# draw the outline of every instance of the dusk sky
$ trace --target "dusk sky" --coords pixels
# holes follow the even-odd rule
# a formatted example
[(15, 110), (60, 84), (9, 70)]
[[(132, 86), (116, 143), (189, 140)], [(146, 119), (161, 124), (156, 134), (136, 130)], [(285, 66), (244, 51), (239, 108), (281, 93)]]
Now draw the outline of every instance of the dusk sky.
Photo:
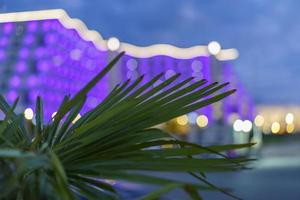
[(300, 94), (298, 86), (300, 86), (300, 21), (300, 1), (292, 0), (281, 1), (277, 0), (245, 0), (241, 1), (231, 0), (222, 1), (212, 0), (203, 1), (197, 0), (153, 0), (149, 1), (133, 0), (111, 0), (107, 1), (93, 0), (23, 0), (0, 0), (0, 12), (7, 12), (59, 8), (65, 9), (71, 17), (79, 18), (86, 23), (89, 28), (99, 31), (104, 38), (114, 36), (118, 37), (121, 41), (143, 46), (158, 43), (167, 43), (182, 47), (206, 44), (213, 39), (219, 41), (224, 48), (238, 48), (241, 57), (233, 63), (238, 76), (257, 104), (300, 104)]

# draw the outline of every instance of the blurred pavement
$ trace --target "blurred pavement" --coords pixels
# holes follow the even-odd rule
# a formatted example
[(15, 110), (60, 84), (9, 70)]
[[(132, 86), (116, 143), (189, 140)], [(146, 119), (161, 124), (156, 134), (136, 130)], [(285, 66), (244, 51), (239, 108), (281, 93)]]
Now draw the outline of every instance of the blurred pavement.
[[(236, 172), (207, 174), (208, 180), (217, 185), (232, 189), (233, 194), (243, 199), (248, 200), (300, 200), (300, 145), (299, 141), (288, 140), (283, 142), (265, 144), (257, 157), (258, 159), (254, 164), (253, 169)], [(141, 188), (137, 186), (131, 185), (131, 189), (125, 193), (126, 199), (132, 200), (150, 190), (150, 187)], [(201, 192), (201, 196), (206, 200), (230, 200), (231, 198), (219, 192)], [(165, 196), (160, 200), (182, 200), (189, 199), (182, 190), (177, 190)], [(176, 175), (176, 177), (171, 173), (164, 173), (163, 176), (183, 180), (195, 181), (193, 178), (182, 174)]]

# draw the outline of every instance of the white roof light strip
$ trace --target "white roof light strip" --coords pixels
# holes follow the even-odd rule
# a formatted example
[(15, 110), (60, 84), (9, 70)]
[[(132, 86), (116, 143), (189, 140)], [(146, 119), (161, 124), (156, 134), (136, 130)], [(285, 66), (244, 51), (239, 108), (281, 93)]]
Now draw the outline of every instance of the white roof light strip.
[[(0, 14), (0, 23), (11, 22), (21, 22), (37, 20), (57, 19), (61, 22), (63, 26), (69, 29), (75, 29), (84, 40), (93, 42), (96, 47), (100, 50), (108, 50), (107, 44), (107, 40), (104, 40), (102, 36), (98, 32), (94, 30), (89, 30), (86, 26), (82, 21), (78, 19), (70, 18), (68, 14), (64, 10), (60, 9), (54, 9), (52, 10), (28, 11), (23, 12), (7, 13)], [(149, 46), (143, 47), (134, 45), (127, 43), (120, 43), (120, 48), (116, 51), (125, 51), (129, 55), (135, 57), (141, 58), (145, 58), (160, 55), (164, 55), (176, 58), (183, 59), (187, 59), (200, 56), (210, 56), (207, 46), (195, 46), (187, 48), (180, 48), (172, 45), (166, 44), (157, 44)], [(222, 61), (229, 60), (233, 60), (238, 57), (238, 53), (237, 49), (222, 49), (216, 56), (217, 59)]]

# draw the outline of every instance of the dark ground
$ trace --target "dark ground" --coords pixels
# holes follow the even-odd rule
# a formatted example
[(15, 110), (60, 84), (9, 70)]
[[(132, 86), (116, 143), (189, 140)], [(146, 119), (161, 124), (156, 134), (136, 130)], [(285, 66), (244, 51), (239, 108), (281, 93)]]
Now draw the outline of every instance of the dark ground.
[[(208, 179), (215, 184), (228, 188), (232, 188), (234, 194), (246, 200), (300, 200), (300, 143), (298, 139), (290, 138), (280, 141), (282, 142), (273, 141), (264, 144), (261, 152), (256, 155), (258, 159), (253, 166), (253, 169), (241, 171), (233, 173), (228, 173), (208, 174)], [(231, 198), (217, 192), (201, 192), (202, 198), (210, 200), (226, 200)], [(127, 193), (127, 199), (135, 199), (134, 197), (139, 196), (149, 189), (148, 187), (140, 188), (133, 185), (129, 185), (131, 188), (131, 192)], [(161, 199), (170, 200), (179, 200), (188, 199), (188, 197), (182, 192), (178, 190), (167, 195)], [(194, 180), (189, 178), (184, 175), (176, 175), (176, 179), (187, 180)], [(167, 177), (174, 178), (174, 174), (169, 173), (163, 175)]]

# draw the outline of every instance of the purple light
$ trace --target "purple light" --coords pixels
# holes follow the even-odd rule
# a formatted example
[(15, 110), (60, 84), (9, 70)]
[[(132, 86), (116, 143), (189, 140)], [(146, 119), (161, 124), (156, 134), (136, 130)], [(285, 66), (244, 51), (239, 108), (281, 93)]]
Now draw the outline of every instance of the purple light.
[(3, 60), (5, 57), (5, 52), (4, 51), (0, 49), (0, 60)]
[(52, 20), (51, 23), (52, 28), (58, 31), (67, 31), (70, 29), (66, 29), (58, 20)]
[(29, 32), (33, 32), (37, 31), (38, 26), (38, 22), (36, 21), (30, 21), (32, 22), (28, 22), (27, 27)]
[(9, 38), (7, 37), (2, 37), (0, 40), (0, 46), (7, 46), (9, 42)]
[(27, 67), (25, 62), (23, 61), (21, 61), (17, 63), (16, 66), (16, 71), (20, 73), (21, 73), (25, 72)]
[(13, 76), (10, 80), (10, 84), (11, 86), (16, 88), (20, 86), (21, 85), (21, 81), (20, 77), (16, 76)]
[(32, 75), (30, 76), (29, 77), (27, 81), (29, 87), (33, 87), (37, 85), (38, 81), (38, 78), (36, 76)]
[(51, 21), (43, 21), (42, 26), (43, 31), (47, 32), (48, 31), (51, 29)]
[(140, 63), (139, 67), (139, 71), (140, 73), (145, 75), (145, 81), (148, 81), (150, 78), (149, 73), (150, 69), (151, 69), (148, 65), (147, 59), (139, 59), (139, 63)]
[(24, 39), (24, 44), (29, 45), (33, 44), (35, 41), (35, 37), (32, 35), (27, 35)]
[[(11, 75), (9, 82), (9, 87), (18, 88), (18, 91), (10, 90), (8, 94), (13, 101), (17, 96), (17, 92), (26, 93), (29, 88), (28, 96), (29, 102), (25, 102), (27, 107), (33, 105), (39, 93), (44, 99), (45, 103), (45, 113), (48, 119), (60, 103), (64, 95), (69, 93), (73, 95), (98, 72), (107, 64), (109, 53), (106, 51), (99, 51), (93, 44), (82, 39), (76, 30), (66, 28), (57, 20), (42, 20), (40, 21), (32, 21), (25, 23), (7, 23), (3, 24), (3, 32), (9, 35), (0, 38), (0, 60), (4, 60), (8, 54), (10, 58), (21, 58), (11, 63), (16, 62), (15, 66), (16, 74)], [(141, 74), (146, 74), (145, 82), (162, 71), (167, 73), (156, 84), (171, 77), (176, 73), (182, 74), (179, 80), (173, 84), (175, 84), (193, 75), (198, 80), (204, 78), (211, 82), (210, 62), (210, 58), (205, 56), (188, 59), (179, 59), (163, 55), (159, 55), (148, 58), (140, 58), (126, 55), (121, 59), (119, 72), (122, 80), (129, 78), (134, 79)], [(87, 105), (82, 109), (86, 111), (91, 108), (96, 106), (109, 92), (109, 77), (105, 76), (103, 80), (88, 94)], [(18, 27), (25, 26), (26, 34), (22, 34), (23, 42), (19, 48), (14, 52), (6, 54), (6, 50), (11, 40), (15, 40), (15, 37), (7, 37), (14, 34), (14, 30)], [(212, 119), (213, 108), (209, 106), (197, 111), (198, 113), (206, 115), (211, 123)], [(241, 109), (239, 103), (233, 98), (238, 111), (238, 113)], [(40, 35), (44, 40), (44, 42), (37, 42)], [(245, 96), (245, 93), (239, 93), (238, 98)], [(233, 106), (227, 102), (226, 106), (231, 109)], [(21, 85), (24, 80), (26, 85)], [(248, 112), (252, 112), (250, 106)]]
[(18, 97), (18, 93), (16, 91), (12, 90), (7, 93), (7, 97), (8, 101), (12, 102)]
[(93, 71), (94, 70), (96, 66), (94, 62), (92, 60), (88, 60), (84, 63), (83, 64), (89, 71)]
[(45, 37), (45, 42), (48, 44), (54, 44), (55, 43), (57, 39), (56, 35), (52, 33), (53, 34), (47, 34)]
[(49, 68), (49, 64), (46, 60), (42, 60), (38, 62), (37, 67), (39, 70), (39, 71), (43, 72), (47, 72)]
[(4, 33), (9, 34), (13, 31), (14, 27), (13, 23), (5, 23), (3, 27), (3, 29)]
[(26, 48), (22, 48), (19, 52), (20, 59), (21, 58), (25, 59), (28, 58), (30, 53), (28, 49)]
[(95, 58), (97, 54), (96, 55), (96, 51), (97, 51), (95, 47), (89, 47), (87, 53), (89, 57), (94, 58)]
[(52, 60), (53, 60), (53, 62), (54, 66), (59, 67), (60, 67), (63, 61), (62, 57), (58, 55), (59, 56), (54, 56)]
[(210, 62), (210, 57), (202, 56), (200, 57), (199, 58), (199, 59), (202, 63), (202, 70), (201, 68), (204, 78), (205, 79), (209, 81), (212, 81), (211, 69)]
[(98, 103), (99, 103), (97, 98), (93, 97), (89, 98), (87, 101), (87, 105), (91, 108), (92, 108), (96, 107)]
[(166, 71), (165, 74), (165, 78), (168, 79), (175, 75), (176, 73), (174, 70), (170, 69)]
[(37, 97), (39, 94), (39, 92), (35, 90), (31, 90), (29, 93), (29, 99), (33, 102), (35, 102)]
[(35, 56), (37, 56), (39, 58), (43, 57), (45, 54), (45, 49), (42, 47), (40, 47), (36, 49), (35, 52)]

